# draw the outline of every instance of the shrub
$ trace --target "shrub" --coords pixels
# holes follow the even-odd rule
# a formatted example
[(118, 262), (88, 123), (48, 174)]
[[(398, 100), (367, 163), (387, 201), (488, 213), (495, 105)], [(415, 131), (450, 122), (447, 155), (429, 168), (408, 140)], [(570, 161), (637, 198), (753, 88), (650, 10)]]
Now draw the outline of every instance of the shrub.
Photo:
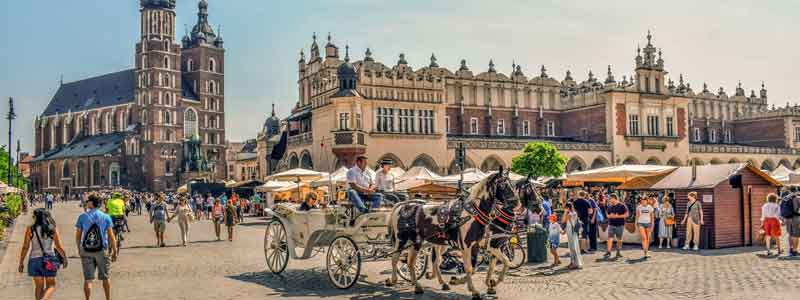
[(8, 214), (12, 217), (12, 219), (17, 217), (20, 214), (22, 206), (22, 198), (20, 195), (16, 194), (12, 194), (5, 197), (5, 206), (8, 210)]

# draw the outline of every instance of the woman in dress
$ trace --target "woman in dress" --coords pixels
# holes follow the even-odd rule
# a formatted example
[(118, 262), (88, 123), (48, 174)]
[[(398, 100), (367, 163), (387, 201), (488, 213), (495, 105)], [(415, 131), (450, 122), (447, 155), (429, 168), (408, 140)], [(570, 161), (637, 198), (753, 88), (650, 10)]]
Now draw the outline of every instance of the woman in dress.
[(213, 222), (215, 232), (217, 241), (221, 240), (220, 236), (221, 232), (221, 225), (223, 221), (224, 213), (224, 208), (221, 204), (220, 199), (215, 199), (213, 205), (211, 209), (211, 218)]
[(669, 197), (665, 196), (662, 205), (658, 211), (659, 221), (659, 249), (662, 249), (662, 245), (666, 240), (666, 248), (671, 248), (672, 235), (675, 219), (674, 221), (675, 215), (674, 210), (670, 202)]
[(568, 246), (570, 254), (570, 264), (566, 267), (569, 269), (578, 269), (582, 268), (582, 262), (580, 250), (579, 231), (581, 227), (578, 223), (579, 221), (577, 213), (575, 210), (572, 202), (567, 202), (562, 221), (562, 222), (566, 224), (565, 232), (566, 230)]
[(194, 221), (194, 215), (190, 206), (185, 196), (181, 196), (178, 206), (174, 214), (169, 218), (169, 222), (176, 217), (178, 218), (178, 223), (181, 233), (181, 238), (182, 246), (185, 247), (188, 239), (189, 227), (190, 222)]
[(641, 238), (641, 243), (644, 254), (643, 258), (650, 258), (648, 253), (652, 235), (654, 215), (654, 208), (650, 205), (648, 197), (642, 197), (639, 204), (636, 209), (636, 218)]
[(778, 196), (773, 193), (767, 194), (767, 201), (762, 207), (761, 221), (765, 239), (765, 243), (767, 251), (767, 256), (771, 256), (771, 239), (775, 238), (778, 254), (778, 255), (782, 255), (781, 244), (781, 238), (780, 211), (780, 207), (778, 203)]
[(41, 208), (34, 210), (33, 214), (34, 224), (26, 229), (24, 239), (22, 250), (20, 254), (18, 270), (21, 274), (25, 267), (25, 259), (28, 255), (28, 275), (33, 278), (35, 289), (35, 299), (50, 299), (55, 289), (56, 282), (57, 268), (51, 268), (46, 265), (45, 256), (52, 257), (57, 253), (63, 258), (62, 265), (65, 269), (67, 265), (66, 255), (62, 245), (56, 224), (49, 211)]

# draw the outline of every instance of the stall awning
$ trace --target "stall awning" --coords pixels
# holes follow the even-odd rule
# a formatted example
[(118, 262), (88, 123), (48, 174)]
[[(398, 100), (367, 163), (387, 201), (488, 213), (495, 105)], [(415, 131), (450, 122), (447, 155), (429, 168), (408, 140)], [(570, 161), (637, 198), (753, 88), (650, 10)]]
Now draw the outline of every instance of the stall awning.
[(621, 165), (571, 173), (566, 176), (566, 181), (577, 181), (603, 183), (624, 183), (634, 178), (644, 176), (652, 176), (671, 172), (677, 168), (673, 166), (638, 165), (637, 165)]

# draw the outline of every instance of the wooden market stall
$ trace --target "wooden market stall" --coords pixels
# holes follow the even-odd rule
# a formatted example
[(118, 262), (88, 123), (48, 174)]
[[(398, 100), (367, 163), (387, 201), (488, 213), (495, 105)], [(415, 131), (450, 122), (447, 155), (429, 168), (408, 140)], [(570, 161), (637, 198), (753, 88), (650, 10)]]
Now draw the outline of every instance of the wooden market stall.
[(708, 165), (680, 167), (661, 178), (639, 178), (619, 186), (618, 190), (658, 191), (673, 194), (676, 217), (676, 235), (681, 246), (686, 239), (686, 226), (679, 224), (686, 212), (689, 192), (697, 192), (703, 211), (705, 224), (701, 228), (701, 248), (710, 249), (751, 245), (758, 242), (756, 236), (760, 226), (761, 207), (769, 193), (777, 193), (781, 183), (762, 171), (748, 164), (722, 164), (718, 165)]

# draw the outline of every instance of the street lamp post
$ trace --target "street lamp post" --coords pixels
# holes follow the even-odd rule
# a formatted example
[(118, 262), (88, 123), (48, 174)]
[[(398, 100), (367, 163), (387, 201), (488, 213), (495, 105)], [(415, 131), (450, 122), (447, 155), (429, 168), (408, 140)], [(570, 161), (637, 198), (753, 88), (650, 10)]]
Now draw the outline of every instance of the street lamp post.
[(13, 97), (9, 97), (9, 109), (8, 113), (6, 117), (9, 123), (9, 130), (8, 135), (9, 139), (8, 146), (8, 176), (7, 180), (8, 184), (13, 186), (12, 160), (12, 122), (16, 117), (13, 104)]

